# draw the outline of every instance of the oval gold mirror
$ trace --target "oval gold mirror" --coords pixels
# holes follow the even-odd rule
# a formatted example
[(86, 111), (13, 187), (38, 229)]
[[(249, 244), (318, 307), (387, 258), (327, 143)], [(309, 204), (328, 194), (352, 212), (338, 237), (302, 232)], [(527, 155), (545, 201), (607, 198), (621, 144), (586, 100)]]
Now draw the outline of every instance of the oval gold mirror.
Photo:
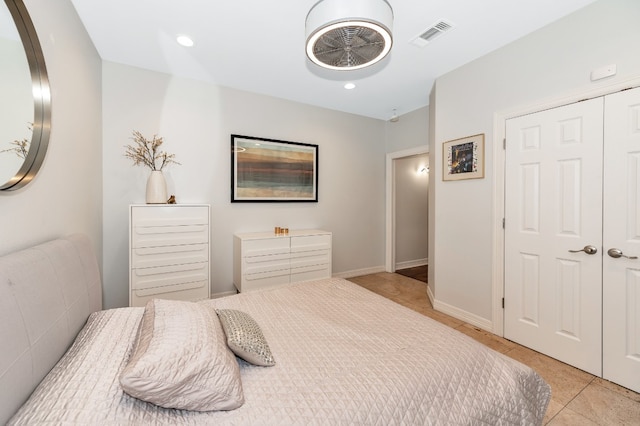
[(3, 59), (0, 63), (0, 190), (5, 191), (21, 188), (32, 180), (42, 165), (48, 145), (51, 123), (51, 103), (49, 83), (43, 53), (34, 27), (27, 10), (22, 0), (4, 0), (5, 5), (0, 5), (0, 55)]

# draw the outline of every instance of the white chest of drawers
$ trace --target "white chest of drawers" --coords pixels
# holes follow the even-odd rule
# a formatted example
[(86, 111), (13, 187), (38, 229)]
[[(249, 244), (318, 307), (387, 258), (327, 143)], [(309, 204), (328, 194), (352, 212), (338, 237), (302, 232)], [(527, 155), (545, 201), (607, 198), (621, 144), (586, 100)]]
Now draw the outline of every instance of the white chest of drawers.
[(234, 284), (240, 293), (290, 283), (331, 277), (332, 236), (330, 232), (318, 230), (299, 230), (291, 232), (285, 236), (277, 236), (272, 232), (234, 234)]
[(208, 205), (130, 205), (130, 237), (129, 241), (130, 267), (130, 295), (129, 302), (130, 306), (143, 306), (151, 297), (178, 300), (197, 300), (209, 298), (210, 278), (209, 257), (209, 220), (210, 214)]

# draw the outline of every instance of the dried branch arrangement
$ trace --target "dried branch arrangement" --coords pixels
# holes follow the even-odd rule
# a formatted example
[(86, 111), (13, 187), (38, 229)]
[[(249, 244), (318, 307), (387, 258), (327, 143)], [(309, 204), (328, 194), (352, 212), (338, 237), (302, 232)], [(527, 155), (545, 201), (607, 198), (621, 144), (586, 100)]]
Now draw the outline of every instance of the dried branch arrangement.
[(175, 160), (175, 154), (169, 154), (164, 151), (159, 151), (160, 146), (163, 144), (163, 138), (154, 135), (151, 140), (146, 139), (140, 132), (134, 130), (131, 139), (135, 142), (131, 145), (125, 145), (126, 150), (124, 156), (131, 159), (135, 165), (143, 165), (153, 171), (161, 171), (166, 166), (170, 164), (181, 164)]

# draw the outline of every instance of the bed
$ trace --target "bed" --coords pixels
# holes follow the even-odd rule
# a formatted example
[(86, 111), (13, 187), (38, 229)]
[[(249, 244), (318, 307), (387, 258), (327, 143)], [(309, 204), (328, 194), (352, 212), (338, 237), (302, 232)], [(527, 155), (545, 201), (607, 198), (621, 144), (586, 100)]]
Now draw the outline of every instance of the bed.
[[(0, 423), (19, 424), (233, 424), (237, 425), (272, 424), (432, 424), (541, 425), (550, 397), (550, 388), (532, 369), (489, 349), (458, 332), (343, 279), (330, 279), (294, 284), (195, 303), (156, 301), (153, 309), (147, 307), (101, 310), (99, 274), (89, 241), (83, 235), (74, 235), (0, 258), (0, 338), (4, 341), (0, 369)], [(217, 329), (187, 338), (198, 323), (171, 335), (179, 341), (196, 340), (200, 348), (208, 347), (206, 341), (232, 335), (228, 329), (216, 323), (222, 312), (243, 313), (259, 330), (275, 365), (256, 365), (231, 352), (231, 342), (224, 341), (239, 377), (234, 389), (239, 404), (211, 410), (167, 408), (136, 398), (123, 390), (123, 378), (138, 358), (144, 339), (144, 328), (176, 306), (182, 312), (200, 312), (206, 317), (205, 326)], [(178, 362), (180, 374), (205, 358), (205, 349)]]

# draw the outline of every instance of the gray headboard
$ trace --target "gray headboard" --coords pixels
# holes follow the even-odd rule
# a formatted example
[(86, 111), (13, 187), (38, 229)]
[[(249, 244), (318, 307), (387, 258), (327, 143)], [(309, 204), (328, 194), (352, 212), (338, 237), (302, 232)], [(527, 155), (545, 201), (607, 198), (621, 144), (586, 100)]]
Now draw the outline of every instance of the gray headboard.
[(0, 352), (0, 424), (4, 424), (26, 400), (35, 388), (66, 351), (92, 312), (102, 309), (102, 293), (99, 269), (91, 243), (85, 235), (76, 234), (0, 257), (0, 340), (2, 348)]

